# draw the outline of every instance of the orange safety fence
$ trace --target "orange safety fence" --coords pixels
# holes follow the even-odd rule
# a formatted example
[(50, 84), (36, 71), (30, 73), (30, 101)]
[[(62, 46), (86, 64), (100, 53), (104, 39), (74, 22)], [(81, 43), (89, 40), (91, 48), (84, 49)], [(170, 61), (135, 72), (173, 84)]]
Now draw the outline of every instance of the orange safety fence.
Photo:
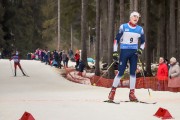
[[(90, 76), (87, 76), (85, 73), (83, 76), (79, 76), (77, 71), (74, 69), (70, 68), (66, 68), (66, 76), (68, 80), (78, 83), (98, 86), (102, 87), (111, 88), (113, 83), (113, 79), (109, 79), (99, 76), (94, 75)], [(179, 88), (175, 90), (168, 87), (168, 80), (157, 81), (159, 80), (155, 77), (140, 77), (136, 79), (136, 89), (144, 88), (147, 89), (147, 88), (150, 89), (157, 91), (165, 91), (180, 92), (180, 88)], [(129, 88), (129, 79), (122, 79), (120, 82), (120, 86), (118, 87)]]
[(90, 85), (91, 83), (90, 82), (90, 78), (85, 76), (86, 75), (80, 76), (78, 75), (78, 71), (74, 70), (76, 69), (69, 68), (65, 68), (66, 72), (66, 78), (69, 80), (77, 83)]

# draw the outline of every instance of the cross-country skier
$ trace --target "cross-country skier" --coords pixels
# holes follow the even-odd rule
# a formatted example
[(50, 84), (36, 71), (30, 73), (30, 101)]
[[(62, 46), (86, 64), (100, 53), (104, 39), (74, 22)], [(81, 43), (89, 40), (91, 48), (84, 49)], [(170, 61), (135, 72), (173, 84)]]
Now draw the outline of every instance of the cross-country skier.
[[(138, 55), (141, 55), (143, 50), (145, 46), (144, 32), (142, 27), (137, 25), (140, 15), (139, 13), (134, 11), (130, 15), (130, 21), (127, 23), (123, 24), (120, 26), (118, 34), (116, 36), (116, 42), (117, 44), (115, 46), (120, 42), (120, 56), (119, 60), (118, 73), (115, 77), (113, 83), (112, 88), (108, 96), (109, 102), (113, 102), (116, 90), (116, 89), (118, 86), (126, 68), (127, 62), (128, 60), (130, 64), (130, 90), (129, 97), (130, 101), (138, 101), (138, 100), (135, 95), (136, 73), (135, 75), (135, 73), (137, 66)], [(140, 40), (140, 47), (138, 44), (138, 40)], [(116, 49), (117, 51), (117, 48)]]
[(14, 76), (16, 76), (16, 72), (17, 66), (19, 67), (25, 77), (26, 75), (22, 69), (21, 65), (20, 64), (20, 57), (18, 56), (18, 52), (16, 50), (16, 53), (10, 58), (10, 62), (12, 59), (14, 62), (14, 66), (15, 72)]

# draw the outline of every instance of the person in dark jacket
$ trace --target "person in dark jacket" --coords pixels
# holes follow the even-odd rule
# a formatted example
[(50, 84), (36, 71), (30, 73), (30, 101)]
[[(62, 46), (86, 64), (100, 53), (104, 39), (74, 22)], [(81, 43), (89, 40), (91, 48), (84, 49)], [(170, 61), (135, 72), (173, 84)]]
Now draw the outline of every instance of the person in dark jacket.
[(85, 65), (83, 61), (81, 59), (79, 63), (79, 69), (78, 67), (79, 71), (78, 75), (82, 76), (83, 70), (84, 72)]

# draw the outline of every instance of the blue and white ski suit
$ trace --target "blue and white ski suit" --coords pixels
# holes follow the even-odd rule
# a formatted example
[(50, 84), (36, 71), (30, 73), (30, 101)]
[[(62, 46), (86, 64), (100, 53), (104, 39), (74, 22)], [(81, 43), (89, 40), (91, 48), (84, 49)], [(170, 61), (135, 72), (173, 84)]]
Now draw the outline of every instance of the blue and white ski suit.
[(127, 65), (127, 61), (129, 60), (130, 66), (130, 89), (134, 89), (135, 87), (136, 80), (136, 76), (135, 72), (137, 68), (137, 63), (138, 57), (136, 53), (139, 47), (138, 48), (138, 43), (140, 39), (140, 48), (143, 49), (144, 49), (145, 45), (145, 41), (144, 32), (142, 27), (137, 25), (134, 27), (130, 26), (130, 24), (129, 23), (125, 23), (120, 26), (118, 34), (116, 36), (117, 43), (121, 42), (120, 43), (120, 50), (121, 48), (120, 54), (118, 70), (119, 71), (115, 78), (114, 77), (113, 87), (117, 87), (119, 85), (120, 79), (121, 79), (123, 75)]

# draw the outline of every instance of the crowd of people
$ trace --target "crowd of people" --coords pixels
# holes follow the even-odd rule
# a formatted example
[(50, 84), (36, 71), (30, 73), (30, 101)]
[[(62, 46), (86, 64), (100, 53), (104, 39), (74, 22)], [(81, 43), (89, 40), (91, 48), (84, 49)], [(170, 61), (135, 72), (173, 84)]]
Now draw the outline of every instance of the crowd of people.
[[(77, 49), (75, 55), (73, 51), (74, 50), (69, 49), (68, 51), (63, 50), (57, 51), (58, 50), (50, 51), (46, 49), (42, 49), (38, 48), (39, 49), (36, 49), (34, 53), (28, 53), (27, 55), (27, 59), (30, 60), (39, 60), (44, 63), (49, 65), (54, 66), (61, 69), (62, 67), (64, 68), (68, 68), (68, 61), (70, 60), (74, 62), (76, 62), (75, 68), (77, 69), (75, 70), (78, 70), (81, 62), (81, 66), (82, 64), (82, 60), (80, 63), (80, 51), (78, 50)], [(82, 71), (82, 67), (81, 70), (79, 71)]]
[(63, 67), (68, 67), (68, 61), (70, 60), (74, 61), (74, 55), (72, 50), (71, 49), (68, 51), (67, 52), (64, 50), (56, 51), (58, 50), (50, 51), (46, 49), (42, 49), (38, 48), (39, 49), (36, 49), (34, 53), (28, 53), (27, 55), (27, 59), (30, 60), (40, 60), (41, 62), (45, 62), (45, 64), (51, 65), (61, 69)]

